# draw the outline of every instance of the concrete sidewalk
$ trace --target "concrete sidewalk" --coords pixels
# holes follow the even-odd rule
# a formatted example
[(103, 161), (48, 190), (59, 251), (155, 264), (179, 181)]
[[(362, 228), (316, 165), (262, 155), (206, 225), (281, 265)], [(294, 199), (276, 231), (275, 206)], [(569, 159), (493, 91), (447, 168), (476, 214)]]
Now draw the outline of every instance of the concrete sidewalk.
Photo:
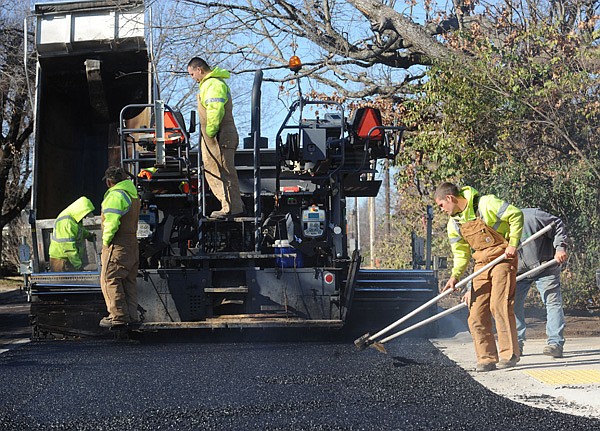
[(516, 368), (480, 373), (474, 371), (476, 360), (472, 338), (467, 328), (465, 315), (450, 315), (440, 319), (440, 328), (445, 328), (446, 336), (442, 334), (439, 338), (431, 339), (432, 343), (451, 360), (464, 369), (477, 381), (495, 393), (515, 401), (536, 407), (582, 416), (600, 417), (600, 337), (567, 338), (564, 348), (564, 357), (557, 359), (541, 354), (546, 343), (545, 339), (528, 340), (525, 344), (524, 353)]

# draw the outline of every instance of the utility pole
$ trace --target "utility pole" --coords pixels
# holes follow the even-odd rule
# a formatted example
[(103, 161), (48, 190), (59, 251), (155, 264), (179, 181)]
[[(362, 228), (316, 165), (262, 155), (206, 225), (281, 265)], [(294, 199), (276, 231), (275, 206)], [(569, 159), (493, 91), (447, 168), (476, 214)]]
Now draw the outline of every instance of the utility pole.
[[(376, 197), (369, 197), (369, 222), (370, 244), (370, 255), (371, 267), (375, 269), (375, 260), (376, 262), (375, 253), (375, 222), (376, 218), (375, 209), (375, 203)], [(372, 181), (375, 177), (374, 173), (376, 168), (376, 161), (371, 162), (371, 169), (373, 173), (369, 174)]]
[(391, 233), (391, 209), (390, 182), (390, 178), (389, 159), (386, 158), (384, 161), (384, 181), (385, 203), (385, 214), (384, 225), (385, 239), (389, 240)]
[(433, 212), (433, 208), (431, 205), (427, 205), (426, 214), (427, 214), (426, 235), (426, 242), (427, 240), (426, 249), (426, 269), (428, 270), (432, 269), (433, 264), (432, 259), (432, 229), (434, 213)]
[(375, 197), (369, 197), (369, 221), (370, 243), (370, 255), (371, 267), (374, 268), (375, 266), (375, 217), (376, 219), (375, 210)]
[(360, 224), (360, 210), (358, 197), (354, 197), (355, 209), (355, 233), (356, 237), (355, 241), (356, 247), (354, 247), (358, 250), (361, 250), (361, 241), (360, 237), (361, 233)]

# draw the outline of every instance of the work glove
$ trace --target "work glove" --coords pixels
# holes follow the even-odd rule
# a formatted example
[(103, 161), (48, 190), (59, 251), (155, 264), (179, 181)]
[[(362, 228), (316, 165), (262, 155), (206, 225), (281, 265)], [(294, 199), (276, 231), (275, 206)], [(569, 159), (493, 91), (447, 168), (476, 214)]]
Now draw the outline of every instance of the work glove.
[(96, 242), (97, 237), (96, 233), (94, 233), (92, 232), (87, 238), (88, 241), (92, 242)]

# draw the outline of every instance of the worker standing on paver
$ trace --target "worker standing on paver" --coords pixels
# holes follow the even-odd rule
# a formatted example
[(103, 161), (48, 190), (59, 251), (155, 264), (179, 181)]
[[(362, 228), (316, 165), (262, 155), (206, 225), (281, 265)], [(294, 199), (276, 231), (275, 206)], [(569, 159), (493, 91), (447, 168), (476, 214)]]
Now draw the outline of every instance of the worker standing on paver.
[(101, 259), (102, 266), (100, 280), (102, 290), (109, 315), (100, 321), (100, 326), (110, 328), (122, 327), (126, 325), (139, 323), (137, 296), (137, 284), (136, 280), (139, 263), (139, 247), (137, 239), (137, 230), (140, 208), (140, 202), (135, 185), (128, 177), (123, 168), (112, 166), (106, 170), (104, 179), (108, 188), (102, 203), (102, 239), (103, 243)]
[(232, 112), (231, 92), (225, 81), (230, 77), (230, 72), (218, 67), (210, 68), (206, 61), (197, 57), (190, 59), (187, 69), (189, 75), (199, 84), (198, 103), (198, 110), (201, 128), (201, 152), (207, 182), (211, 191), (221, 204), (221, 209), (212, 212), (210, 216), (214, 218), (224, 219), (242, 215), (244, 210), (234, 158), (236, 150), (239, 144), (239, 138)]
[(94, 211), (95, 208), (92, 202), (86, 197), (82, 196), (71, 204), (60, 213), (55, 221), (52, 233), (49, 247), (50, 263), (50, 270), (54, 272), (65, 272), (78, 271), (82, 270), (85, 248), (84, 240), (95, 241), (96, 236), (83, 226), (83, 219)]
[(565, 321), (560, 283), (561, 264), (567, 261), (567, 231), (563, 222), (560, 218), (536, 208), (526, 208), (522, 210), (524, 216), (523, 239), (525, 240), (541, 229), (553, 223), (554, 227), (544, 235), (524, 246), (519, 252), (518, 274), (527, 272), (554, 258), (558, 263), (516, 283), (515, 312), (519, 346), (521, 355), (526, 337), (526, 325), (524, 311), (524, 303), (531, 286), (534, 282), (546, 308), (547, 324), (546, 323), (547, 344), (543, 350), (543, 354), (557, 358), (563, 357), (564, 335)]
[[(470, 298), (468, 323), (474, 342), (477, 359), (476, 371), (481, 372), (513, 367), (519, 361), (520, 355), (518, 344), (514, 311), (514, 299), (516, 284), (517, 258), (517, 249), (521, 236), (523, 225), (523, 215), (521, 210), (493, 195), (480, 196), (476, 189), (467, 186), (459, 190), (455, 184), (444, 182), (436, 190), (434, 196), (437, 205), (450, 216), (447, 227), (448, 234), (454, 258), (452, 273), (443, 290), (454, 289), (468, 265), (472, 254), (475, 261), (475, 271), (504, 254), (507, 258), (474, 278)], [(498, 348), (494, 337), (492, 318), (494, 318), (498, 337)]]

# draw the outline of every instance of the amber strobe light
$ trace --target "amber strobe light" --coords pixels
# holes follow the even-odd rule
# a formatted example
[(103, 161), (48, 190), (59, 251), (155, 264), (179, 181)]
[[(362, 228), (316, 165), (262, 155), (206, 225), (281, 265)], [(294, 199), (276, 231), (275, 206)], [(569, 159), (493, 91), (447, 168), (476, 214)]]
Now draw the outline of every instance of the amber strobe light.
[(289, 69), (294, 72), (296, 72), (300, 71), (302, 67), (302, 63), (299, 57), (294, 55), (290, 59), (288, 65), (289, 63)]

